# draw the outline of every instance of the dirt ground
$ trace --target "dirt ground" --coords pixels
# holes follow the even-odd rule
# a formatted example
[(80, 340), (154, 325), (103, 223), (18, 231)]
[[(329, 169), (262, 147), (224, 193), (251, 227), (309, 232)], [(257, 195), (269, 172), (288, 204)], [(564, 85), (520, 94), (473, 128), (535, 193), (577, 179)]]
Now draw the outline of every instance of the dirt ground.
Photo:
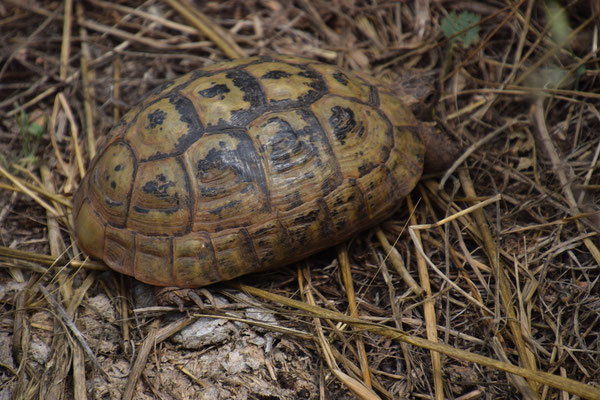
[[(595, 1), (470, 1), (250, 0), (202, 1), (4, 0), (0, 8), (0, 399), (434, 399), (600, 399), (600, 112), (599, 3)], [(459, 158), (446, 175), (426, 175), (392, 218), (343, 244), (290, 266), (191, 291), (161, 291), (108, 270), (99, 260), (90, 260), (73, 244), (71, 198), (95, 151), (112, 126), (149, 91), (171, 79), (219, 60), (273, 54), (302, 56), (379, 78), (400, 94), (404, 89), (419, 96), (415, 111), (433, 130), (445, 133), (460, 150)]]

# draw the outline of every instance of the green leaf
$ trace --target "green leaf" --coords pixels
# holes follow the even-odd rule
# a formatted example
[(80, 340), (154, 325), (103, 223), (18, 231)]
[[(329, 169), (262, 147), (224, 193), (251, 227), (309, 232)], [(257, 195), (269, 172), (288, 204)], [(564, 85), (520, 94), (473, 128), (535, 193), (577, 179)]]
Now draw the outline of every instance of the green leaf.
[(464, 48), (466, 48), (478, 42), (479, 38), (479, 28), (478, 24), (481, 18), (480, 16), (470, 12), (464, 11), (457, 15), (456, 12), (453, 11), (444, 17), (441, 24), (441, 28), (445, 36), (455, 42), (461, 42)]
[(42, 135), (44, 131), (44, 127), (41, 125), (34, 122), (29, 125), (27, 130), (29, 135), (30, 135), (35, 138), (40, 138)]

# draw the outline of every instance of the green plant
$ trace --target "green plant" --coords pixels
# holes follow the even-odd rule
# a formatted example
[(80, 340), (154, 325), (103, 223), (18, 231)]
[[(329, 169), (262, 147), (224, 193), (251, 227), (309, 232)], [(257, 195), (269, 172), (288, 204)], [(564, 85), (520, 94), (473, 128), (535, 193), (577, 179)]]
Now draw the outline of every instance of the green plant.
[(467, 11), (463, 11), (459, 14), (452, 10), (447, 16), (442, 19), (441, 26), (442, 31), (447, 38), (449, 38), (452, 44), (459, 42), (465, 48), (467, 48), (479, 41), (479, 23), (481, 18), (480, 16)]
[(36, 153), (42, 136), (46, 128), (46, 122), (44, 117), (42, 125), (35, 121), (31, 121), (29, 116), (25, 111), (21, 110), (16, 116), (16, 120), (22, 140), (22, 148), (20, 154), (21, 162), (25, 161), (26, 163), (31, 162), (35, 163), (37, 160)]

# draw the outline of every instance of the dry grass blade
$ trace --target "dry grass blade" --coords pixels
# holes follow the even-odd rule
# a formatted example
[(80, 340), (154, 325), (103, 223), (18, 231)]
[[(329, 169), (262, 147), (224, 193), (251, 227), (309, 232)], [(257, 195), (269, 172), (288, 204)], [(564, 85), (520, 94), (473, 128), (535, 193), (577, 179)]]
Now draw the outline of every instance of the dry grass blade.
[(484, 366), (519, 375), (530, 380), (562, 390), (587, 399), (595, 399), (600, 398), (600, 389), (568, 378), (543, 372), (520, 367), (456, 348), (443, 343), (437, 343), (424, 339), (406, 334), (398, 330), (359, 319), (350, 317), (341, 313), (288, 298), (246, 285), (234, 283), (229, 284), (234, 287), (256, 296), (303, 311), (317, 318), (323, 318), (346, 323), (364, 330), (381, 335), (413, 345), (438, 352), (465, 361), (477, 363)]
[(386, 258), (383, 260), (384, 262), (388, 259), (390, 260), (398, 273), (404, 281), (411, 289), (417, 296), (421, 296), (424, 292), (424, 291), (414, 279), (411, 274), (407, 270), (401, 256), (396, 249), (396, 248), (391, 245), (380, 228), (377, 228), (376, 235), (386, 254)]
[(37, 202), (41, 206), (56, 217), (60, 217), (60, 213), (53, 207), (43, 200), (32, 191), (16, 177), (10, 173), (0, 165), (0, 174), (4, 175), (8, 179), (20, 190), (25, 193)]
[[(321, 349), (330, 371), (351, 391), (359, 398), (365, 400), (379, 400), (380, 398), (370, 388), (370, 386), (353, 378), (341, 370), (336, 363), (334, 353), (329, 343), (324, 334), (320, 319), (316, 317), (313, 320), (314, 325), (317, 335), (316, 341), (317, 341)], [(307, 279), (308, 284), (305, 289), (304, 293), (308, 303), (315, 307), (315, 301), (310, 284), (310, 277), (309, 272), (305, 274), (303, 274)], [(361, 363), (361, 371), (364, 377), (365, 371)], [(368, 365), (365, 373), (369, 374)], [(370, 383), (370, 376), (367, 381)]]
[[(427, 339), (434, 343), (438, 343), (437, 321), (435, 313), (433, 295), (429, 275), (425, 258), (419, 251), (417, 254), (417, 265), (420, 281), (426, 297), (423, 303), (424, 314), (427, 334)], [(435, 397), (439, 400), (444, 399), (444, 385), (442, 375), (442, 364), (440, 354), (432, 351), (431, 354), (434, 383)], [(414, 212), (414, 206), (411, 199), (407, 197), (408, 210), (411, 216), (410, 223), (414, 225), (417, 223)], [(421, 238), (418, 231), (411, 232), (411, 237), (418, 243), (418, 247), (422, 248)]]
[[(352, 278), (350, 263), (347, 250), (344, 246), (337, 246), (338, 254), (338, 258), (339, 262), (345, 289), (348, 300), (350, 315), (354, 317), (358, 317), (358, 310)], [(364, 344), (359, 334), (356, 338), (356, 343), (364, 385), (370, 388), (372, 386), (367, 357)]]
[(220, 27), (214, 24), (204, 15), (194, 7), (189, 5), (185, 5), (177, 0), (165, 0), (168, 4), (181, 14), (184, 18), (205, 35), (213, 42), (230, 58), (234, 59), (244, 57), (247, 53), (238, 46), (236, 42)]
[(56, 312), (61, 316), (61, 320), (73, 335), (90, 360), (98, 370), (105, 378), (110, 379), (108, 375), (99, 364), (95, 355), (87, 344), (85, 339), (79, 329), (78, 329), (65, 309), (57, 302), (43, 285), (38, 286), (44, 297)]
[(135, 362), (129, 372), (128, 378), (122, 398), (124, 400), (129, 400), (133, 399), (135, 394), (134, 391), (142, 374), (143, 370), (151, 351), (157, 343), (156, 338), (159, 328), (160, 322), (157, 318), (152, 324), (150, 330), (138, 352)]
[[(0, 257), (10, 260), (21, 260), (30, 261), (50, 266), (54, 265), (62, 259), (62, 255), (59, 257), (55, 257), (48, 255), (13, 249), (2, 246), (0, 246)], [(68, 264), (74, 268), (84, 268), (97, 271), (105, 271), (109, 269), (103, 263), (99, 263), (95, 261), (84, 261), (70, 260)]]
[[(519, 324), (519, 320), (512, 301), (512, 291), (509, 286), (504, 265), (499, 261), (499, 253), (484, 215), (481, 208), (478, 208), (473, 211), (476, 223), (482, 235), (489, 262), (492, 266), (492, 270), (498, 282), (498, 289), (508, 324), (512, 332), (512, 338), (516, 345), (520, 358), (520, 363), (532, 371), (536, 371), (533, 355), (523, 340), (524, 332), (522, 332), (525, 328)], [(459, 174), (463, 188), (467, 196), (477, 197), (470, 178), (465, 170), (460, 170)], [(525, 391), (521, 390), (522, 395), (527, 396), (530, 390)], [(537, 385), (530, 382), (533, 390), (537, 390)], [(518, 388), (523, 387), (523, 384), (518, 384)]]

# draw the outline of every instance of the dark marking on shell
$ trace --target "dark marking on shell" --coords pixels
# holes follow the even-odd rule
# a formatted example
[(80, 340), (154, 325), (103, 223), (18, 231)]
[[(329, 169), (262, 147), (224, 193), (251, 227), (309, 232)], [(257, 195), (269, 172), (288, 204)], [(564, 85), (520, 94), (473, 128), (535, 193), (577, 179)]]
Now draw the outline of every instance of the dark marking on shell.
[(243, 100), (251, 104), (249, 107), (235, 110), (231, 110), (231, 122), (233, 126), (240, 127), (245, 127), (253, 120), (264, 113), (267, 102), (266, 95), (255, 77), (241, 69), (237, 69), (231, 71), (226, 74), (226, 78), (231, 79), (234, 85), (244, 93)]
[(369, 85), (369, 98), (368, 103), (372, 106), (378, 108), (380, 105), (380, 98), (379, 93), (376, 87)]
[(152, 113), (148, 114), (147, 119), (148, 117), (148, 124), (146, 128), (153, 129), (160, 125), (162, 125), (167, 116), (166, 112), (160, 109), (155, 109)]
[(364, 128), (361, 121), (357, 122), (352, 108), (337, 106), (331, 108), (332, 115), (329, 118), (329, 123), (337, 140), (344, 146), (348, 133), (349, 133), (356, 129), (358, 124), (358, 130), (357, 134), (360, 138), (364, 133)]
[(239, 200), (236, 200), (228, 202), (227, 203), (214, 209), (210, 210), (209, 211), (210, 214), (217, 215), (221, 216), (220, 215), (223, 210), (234, 208), (240, 204), (242, 202)]
[(173, 104), (180, 117), (180, 121), (186, 124), (188, 128), (186, 133), (180, 136), (172, 151), (168, 153), (157, 152), (146, 159), (139, 160), (142, 162), (149, 161), (180, 155), (203, 135), (204, 129), (203, 125), (196, 111), (192, 101), (178, 93), (172, 93), (167, 96), (171, 104)]
[(211, 88), (205, 89), (198, 92), (198, 95), (205, 98), (213, 98), (217, 96), (220, 96), (220, 100), (224, 100), (224, 94), (229, 93), (230, 89), (224, 84), (215, 84)]
[(304, 132), (296, 132), (288, 122), (278, 117), (268, 119), (267, 124), (277, 124), (278, 128), (276, 132), (269, 141), (271, 151), (269, 158), (273, 164), (275, 171), (279, 173), (287, 171), (297, 166), (306, 162), (314, 156), (317, 152), (316, 148), (310, 147), (304, 142), (298, 139)]
[(348, 80), (347, 76), (343, 73), (341, 72), (337, 72), (332, 75), (334, 79), (344, 86), (347, 86), (349, 81)]
[(259, 78), (264, 79), (277, 79), (286, 78), (291, 76), (291, 74), (285, 71), (279, 70), (273, 70), (266, 73)]
[(171, 187), (175, 186), (174, 182), (167, 179), (165, 175), (161, 173), (159, 173), (154, 180), (147, 181), (142, 188), (145, 193), (150, 194), (158, 198), (166, 198), (170, 197), (168, 190)]

